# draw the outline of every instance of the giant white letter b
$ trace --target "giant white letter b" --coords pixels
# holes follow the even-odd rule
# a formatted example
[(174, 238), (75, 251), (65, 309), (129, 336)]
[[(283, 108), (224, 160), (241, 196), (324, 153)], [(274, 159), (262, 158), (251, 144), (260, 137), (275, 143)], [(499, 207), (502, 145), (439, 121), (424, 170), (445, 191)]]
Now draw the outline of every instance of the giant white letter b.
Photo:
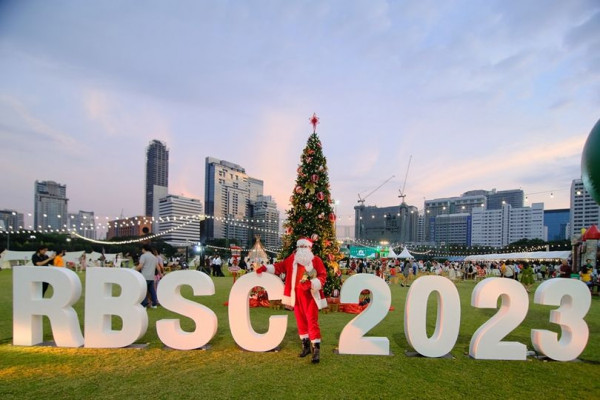
[[(85, 347), (96, 348), (116, 348), (129, 346), (145, 334), (148, 324), (148, 316), (145, 309), (140, 303), (146, 295), (146, 282), (140, 273), (131, 269), (125, 269), (92, 267), (87, 269), (86, 278), (85, 323)], [(117, 331), (112, 329), (111, 319), (114, 314), (122, 319), (122, 329)], [(121, 286), (121, 295), (116, 297), (112, 295), (112, 289), (115, 284)]]

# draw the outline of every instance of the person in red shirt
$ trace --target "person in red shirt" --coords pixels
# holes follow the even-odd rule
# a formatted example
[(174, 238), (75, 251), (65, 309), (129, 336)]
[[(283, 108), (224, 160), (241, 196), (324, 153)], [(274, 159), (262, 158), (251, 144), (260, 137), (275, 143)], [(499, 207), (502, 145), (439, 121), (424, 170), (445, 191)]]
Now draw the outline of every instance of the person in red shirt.
[(298, 357), (305, 357), (311, 353), (311, 343), (312, 345), (312, 363), (318, 363), (320, 359), (320, 351), (321, 335), (318, 320), (318, 310), (328, 306), (323, 291), (327, 275), (323, 261), (312, 253), (312, 241), (307, 238), (302, 238), (297, 241), (296, 251), (281, 262), (266, 266), (262, 266), (255, 271), (259, 274), (265, 272), (279, 275), (285, 273), (285, 282), (282, 303), (293, 307), (299, 335), (302, 342), (302, 350)]

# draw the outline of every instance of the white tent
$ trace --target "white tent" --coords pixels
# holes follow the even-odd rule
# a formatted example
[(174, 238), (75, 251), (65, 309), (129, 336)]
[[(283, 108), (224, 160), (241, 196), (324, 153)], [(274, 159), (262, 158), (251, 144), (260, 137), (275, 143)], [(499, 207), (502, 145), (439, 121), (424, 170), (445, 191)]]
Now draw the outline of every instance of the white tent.
[(0, 255), (0, 267), (3, 269), (8, 269), (12, 268), (12, 265), (33, 265), (31, 259), (35, 251), (20, 251), (4, 250)]
[(387, 257), (387, 258), (391, 258), (395, 259), (399, 258), (399, 255), (395, 253), (392, 247), (389, 247), (389, 251)]
[(569, 258), (571, 254), (571, 251), (542, 251), (538, 252), (531, 252), (509, 253), (488, 254), (476, 255), (472, 255), (465, 257), (465, 261), (491, 261), (514, 260), (551, 260), (558, 259), (565, 260)]
[(405, 246), (401, 253), (396, 257), (399, 258), (406, 259), (413, 258), (414, 258), (412, 254), (410, 253), (406, 247)]

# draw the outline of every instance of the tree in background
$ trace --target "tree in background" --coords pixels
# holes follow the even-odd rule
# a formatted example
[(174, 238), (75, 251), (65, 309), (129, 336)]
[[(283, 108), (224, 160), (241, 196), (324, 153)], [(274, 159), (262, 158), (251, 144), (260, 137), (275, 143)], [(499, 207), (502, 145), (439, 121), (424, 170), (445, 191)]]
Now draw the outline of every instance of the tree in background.
[(304, 237), (310, 238), (313, 242), (312, 252), (322, 259), (328, 271), (328, 277), (324, 288), (325, 296), (331, 296), (335, 289), (341, 289), (341, 278), (338, 273), (338, 261), (342, 258), (336, 238), (335, 229), (336, 216), (332, 208), (333, 201), (331, 197), (327, 165), (320, 140), (316, 132), (317, 118), (314, 114), (310, 121), (313, 125), (313, 132), (309, 138), (300, 158), (300, 164), (297, 170), (298, 174), (292, 196), (290, 198), (291, 207), (287, 212), (287, 220), (284, 225), (285, 231), (282, 241), (283, 247), (280, 255), (284, 258), (292, 254), (298, 239)]

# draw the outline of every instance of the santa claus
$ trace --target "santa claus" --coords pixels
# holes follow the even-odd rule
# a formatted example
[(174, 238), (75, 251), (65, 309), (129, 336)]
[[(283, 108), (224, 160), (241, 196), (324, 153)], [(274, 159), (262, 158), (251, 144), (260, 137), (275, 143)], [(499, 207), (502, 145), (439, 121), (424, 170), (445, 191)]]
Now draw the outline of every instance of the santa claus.
[(311, 354), (311, 343), (312, 345), (312, 363), (318, 363), (320, 359), (320, 348), (321, 336), (318, 321), (318, 310), (328, 306), (322, 289), (325, 284), (327, 273), (324, 265), (321, 259), (313, 254), (311, 250), (313, 243), (309, 238), (302, 238), (297, 241), (297, 247), (295, 253), (291, 255), (281, 262), (266, 266), (262, 266), (255, 271), (259, 274), (265, 272), (278, 275), (285, 274), (285, 282), (282, 303), (293, 307), (299, 334), (302, 344), (302, 350), (298, 357), (304, 357)]

